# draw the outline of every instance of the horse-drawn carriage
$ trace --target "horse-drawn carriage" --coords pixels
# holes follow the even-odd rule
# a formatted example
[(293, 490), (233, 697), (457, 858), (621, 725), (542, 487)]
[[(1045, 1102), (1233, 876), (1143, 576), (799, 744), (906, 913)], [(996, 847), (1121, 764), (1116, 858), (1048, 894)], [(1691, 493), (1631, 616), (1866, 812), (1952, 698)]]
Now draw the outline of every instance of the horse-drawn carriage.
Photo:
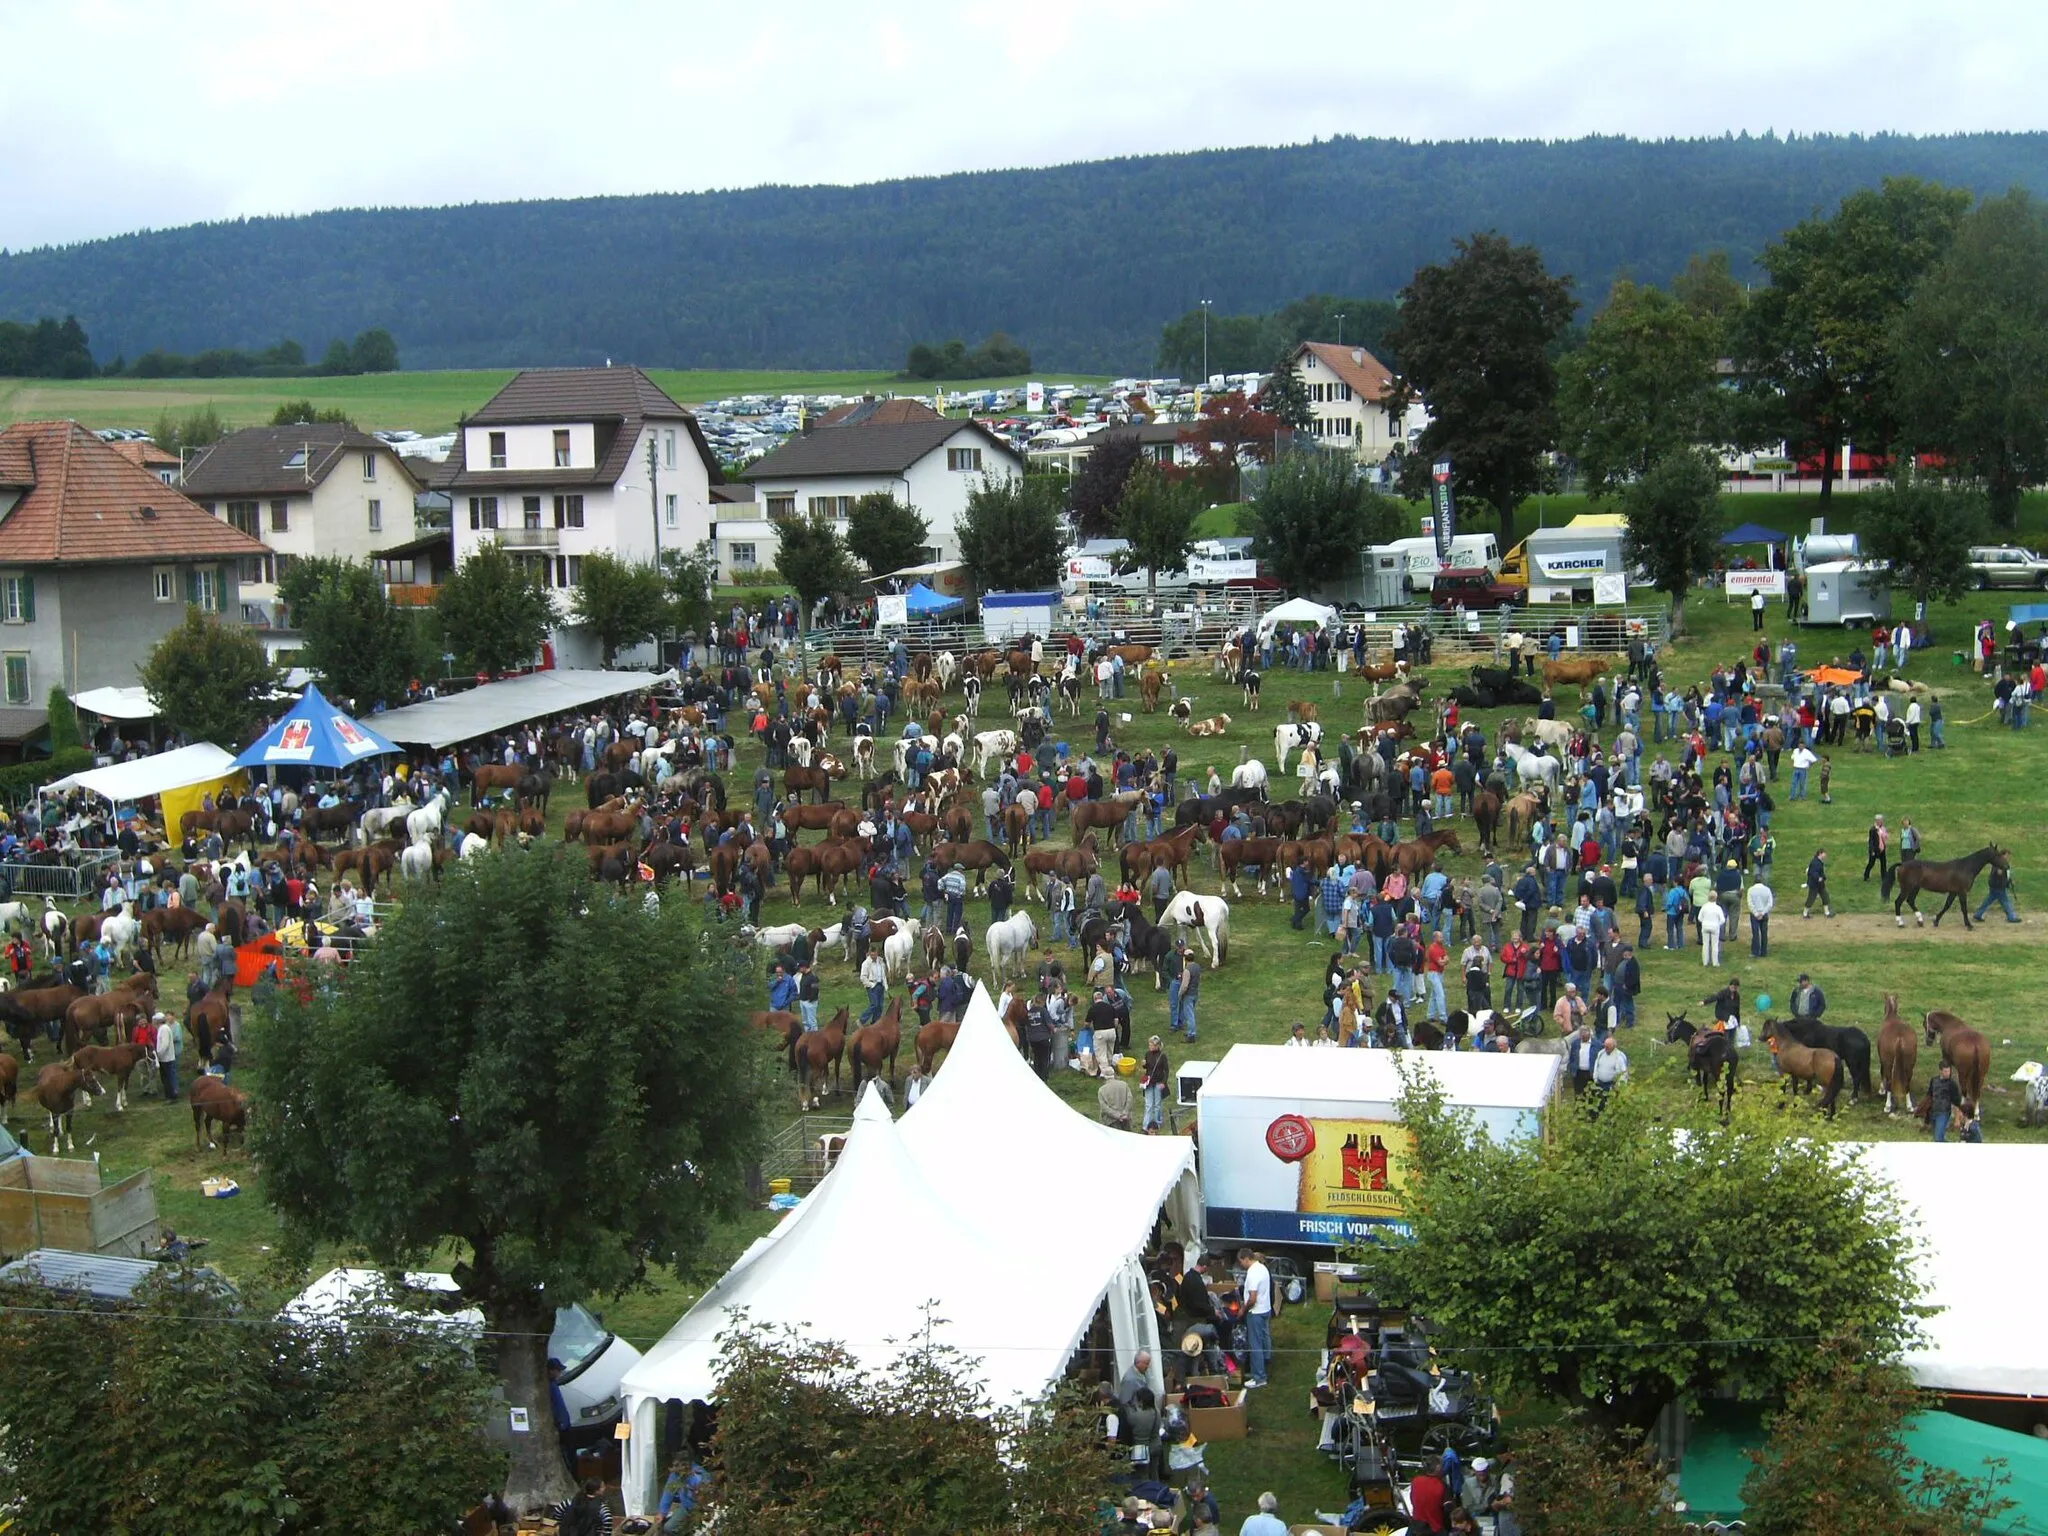
[(1476, 1375), (1439, 1365), (1424, 1317), (1384, 1306), (1367, 1290), (1337, 1295), (1327, 1332), (1323, 1369), (1314, 1396), (1325, 1415), (1324, 1449), (1334, 1454), (1370, 1507), (1377, 1487), (1397, 1498), (1400, 1469), (1436, 1465), (1448, 1448), (1469, 1460), (1494, 1445), (1499, 1415)]

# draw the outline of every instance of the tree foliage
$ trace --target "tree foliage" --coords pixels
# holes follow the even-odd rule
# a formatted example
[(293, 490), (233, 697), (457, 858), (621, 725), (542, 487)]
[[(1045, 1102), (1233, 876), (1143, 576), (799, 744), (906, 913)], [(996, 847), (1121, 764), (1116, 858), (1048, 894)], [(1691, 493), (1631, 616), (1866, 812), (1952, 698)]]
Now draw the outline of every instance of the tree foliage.
[(1623, 504), (1626, 521), (1622, 553), (1629, 566), (1648, 572), (1652, 587), (1670, 596), (1672, 633), (1683, 633), (1685, 597), (1696, 579), (1713, 569), (1718, 560), (1721, 529), (1719, 470), (1713, 458), (1698, 448), (1673, 446), (1656, 459), (1625, 489)]
[(1146, 571), (1148, 596), (1156, 595), (1158, 572), (1185, 571), (1187, 556), (1193, 542), (1194, 525), (1204, 506), (1193, 482), (1171, 480), (1160, 465), (1143, 462), (1128, 477), (1116, 511), (1116, 534), (1129, 544), (1123, 557), (1128, 569)]
[[(750, 1530), (881, 1531), (917, 1536), (957, 1532), (1031, 1532), (1091, 1528), (1112, 1472), (1090, 1405), (1069, 1388), (1030, 1414), (995, 1407), (978, 1380), (974, 1362), (928, 1339), (913, 1341), (886, 1368), (872, 1369), (835, 1342), (813, 1340), (745, 1320), (722, 1338), (717, 1438), (718, 1496), (725, 1517)], [(791, 1456), (791, 1425), (803, 1425), (804, 1455)]]
[(1390, 1291), (1425, 1302), (1442, 1338), (1471, 1351), (1498, 1392), (1535, 1394), (1584, 1412), (1596, 1427), (1647, 1430), (1664, 1406), (1724, 1389), (1747, 1401), (1774, 1401), (1806, 1370), (1820, 1337), (1849, 1337), (1876, 1355), (1893, 1354), (1918, 1335), (1918, 1297), (1893, 1199), (1864, 1172), (1845, 1163), (1814, 1122), (1739, 1098), (1727, 1125), (1701, 1111), (1679, 1118), (1623, 1087), (1597, 1116), (1564, 1105), (1553, 1111), (1546, 1136), (1501, 1145), (1446, 1103), (1437, 1085), (1418, 1075), (1407, 1082), (1400, 1105), (1418, 1146), (1409, 1204), (1412, 1240), (1377, 1251), (1375, 1261)]
[(778, 537), (777, 570), (798, 595), (800, 612), (807, 617), (820, 599), (850, 590), (859, 582), (859, 572), (831, 518), (820, 510), (804, 516), (790, 515), (774, 519)]
[(333, 556), (314, 556), (298, 560), (279, 578), (278, 593), (304, 637), (303, 663), (325, 680), (331, 693), (364, 713), (381, 701), (392, 705), (404, 699), (409, 683), (428, 667), (429, 657), (418, 624), (390, 602), (379, 574), (370, 564)]
[(928, 544), (928, 522), (916, 508), (898, 501), (890, 493), (877, 491), (858, 497), (848, 515), (845, 544), (849, 552), (865, 566), (870, 576), (878, 576), (923, 562)]
[(611, 668), (618, 652), (658, 638), (670, 619), (672, 608), (669, 583), (661, 567), (600, 551), (583, 556), (576, 598), (577, 621), (589, 627), (600, 643), (603, 667)]
[(1258, 408), (1277, 419), (1283, 427), (1298, 433), (1306, 433), (1313, 428), (1314, 420), (1310, 401), (1296, 361), (1296, 347), (1290, 346), (1283, 349), (1272, 365), (1258, 398)]
[(1668, 1508), (1666, 1480), (1642, 1434), (1595, 1427), (1577, 1415), (1546, 1424), (1517, 1442), (1514, 1506), (1525, 1530), (1538, 1536), (1684, 1536), (1687, 1522)]
[[(1303, 341), (1335, 342), (1364, 347), (1392, 368), (1395, 363), (1389, 338), (1399, 307), (1386, 299), (1345, 298), (1316, 292), (1267, 314), (1210, 314), (1208, 320), (1208, 366), (1211, 373), (1238, 374), (1266, 369), (1277, 356), (1290, 356)], [(1162, 330), (1157, 359), (1162, 370), (1187, 380), (1203, 376), (1203, 315), (1199, 306), (1170, 321)]]
[[(638, 891), (616, 896), (593, 884), (580, 848), (561, 845), (471, 859), (410, 897), (363, 958), (305, 998), (285, 987), (251, 1027), (250, 1071), (258, 1103), (292, 1107), (257, 1120), (251, 1147), (265, 1167), (264, 1191), (297, 1248), (334, 1242), (364, 1249), (382, 1266), (411, 1266), (451, 1243), (460, 1255), (454, 1278), (496, 1334), (505, 1400), (549, 1424), (544, 1345), (559, 1301), (619, 1294), (644, 1282), (655, 1266), (686, 1272), (712, 1220), (738, 1211), (761, 1134), (761, 1060), (744, 1018), (747, 958), (702, 931), (694, 902), (675, 896), (651, 910)], [(514, 1437), (513, 1496), (562, 1488), (561, 1460), (538, 1434)]]
[(2015, 528), (2022, 490), (2048, 479), (2048, 216), (2023, 190), (1986, 202), (1962, 220), (1950, 250), (1922, 280), (1894, 324), (1891, 366), (1905, 444), (1939, 453), (1945, 462), (1975, 478), (1988, 492), (1991, 520), (2003, 529)]
[(270, 660), (256, 634), (239, 625), (229, 625), (195, 606), (188, 606), (182, 623), (158, 641), (138, 674), (159, 717), (173, 731), (195, 742), (209, 741), (236, 749), (252, 740), (258, 723), (270, 710), (269, 698), (283, 683), (283, 671)]
[(1408, 523), (1401, 505), (1371, 490), (1348, 454), (1303, 449), (1282, 455), (1263, 474), (1254, 493), (1239, 513), (1240, 526), (1250, 536), (1252, 553), (1288, 592), (1311, 593), (1341, 580), (1357, 570), (1363, 549), (1399, 536)]
[(1497, 234), (1485, 233), (1457, 242), (1457, 254), (1450, 262), (1422, 267), (1403, 291), (1403, 307), (1391, 338), (1401, 357), (1403, 381), (1426, 401), (1432, 417), (1417, 443), (1417, 457), (1426, 462), (1451, 457), (1467, 502), (1479, 500), (1494, 510), (1504, 534), (1511, 529), (1515, 506), (1542, 484), (1543, 456), (1557, 439), (1557, 372), (1551, 356), (1576, 310), (1570, 279), (1551, 277), (1534, 246), (1516, 246)]
[(509, 554), (495, 539), (481, 542), (444, 581), (436, 602), (447, 644), (464, 666), (492, 675), (527, 666), (536, 659), (556, 617), (554, 603), (533, 567)]
[(227, 427), (214, 405), (208, 404), (193, 408), (178, 418), (167, 408), (161, 411), (151, 432), (152, 439), (168, 452), (189, 451), (216, 443), (227, 434)]
[(1107, 431), (1094, 437), (1090, 452), (1068, 482), (1067, 507), (1080, 537), (1085, 540), (1114, 537), (1116, 510), (1126, 483), (1142, 457), (1142, 446), (1135, 431)]
[(318, 408), (308, 397), (281, 403), (274, 412), (270, 423), (274, 426), (285, 426), (324, 423), (333, 423), (354, 426), (353, 421), (346, 409), (339, 407)]
[(661, 561), (670, 607), (670, 626), (679, 632), (703, 635), (711, 619), (712, 594), (717, 581), (717, 552), (711, 541), (705, 540), (692, 549), (663, 548)]
[(1810, 1369), (1793, 1384), (1782, 1409), (1768, 1420), (1769, 1436), (1743, 1489), (1745, 1529), (1757, 1536), (1829, 1536), (1846, 1531), (1884, 1531), (1906, 1536), (1977, 1536), (2013, 1505), (1999, 1491), (2005, 1480), (2002, 1462), (1992, 1476), (1968, 1479), (1949, 1469), (1933, 1467), (1909, 1454), (1904, 1434), (1908, 1417), (1926, 1405), (1901, 1367), (1877, 1361), (1856, 1345), (1834, 1340), (1815, 1354)]
[(1945, 253), (1970, 200), (1969, 193), (1902, 176), (1849, 195), (1832, 216), (1807, 218), (1766, 248), (1758, 259), (1771, 281), (1753, 294), (1735, 333), (1740, 382), (1750, 407), (1751, 440), (1784, 439), (1794, 455), (1822, 459), (1822, 501), (1830, 497), (1840, 448), (1852, 440), (1881, 453), (1894, 445), (1899, 435), (1888, 365), (1892, 331), (1917, 282)]
[(1205, 398), (1198, 418), (1181, 429), (1179, 444), (1194, 451), (1194, 464), (1171, 471), (1173, 478), (1189, 477), (1198, 482), (1212, 501), (1241, 500), (1241, 472), (1245, 462), (1270, 462), (1285, 427), (1278, 417), (1261, 409), (1240, 392), (1235, 390)]
[(1560, 367), (1561, 444), (1576, 461), (1594, 497), (1616, 493), (1666, 455), (1719, 442), (1725, 438), (1716, 366), (1721, 353), (1722, 326), (1661, 290), (1621, 280), (1591, 327), (1585, 345), (1565, 356)]
[(68, 314), (62, 323), (46, 316), (31, 324), (0, 319), (0, 376), (55, 378), (90, 378), (97, 372), (86, 333), (76, 317)]
[(1929, 477), (1902, 474), (1892, 485), (1860, 495), (1856, 501), (1858, 531), (1864, 556), (1884, 566), (1869, 572), (1873, 583), (1909, 593), (1915, 603), (1955, 600), (1974, 583), (1969, 549), (1984, 538), (1987, 521), (1985, 498), (1972, 490), (1946, 487)]
[(6, 1440), (10, 1509), (24, 1532), (122, 1530), (141, 1536), (295, 1536), (326, 1531), (444, 1529), (499, 1478), (504, 1456), (485, 1436), (486, 1381), (461, 1337), (434, 1325), (309, 1330), (276, 1321), (275, 1298), (248, 1284), (237, 1294), (203, 1272), (167, 1270), (143, 1283), (136, 1310), (109, 1315), (32, 1287), (0, 1292), (0, 1376), (10, 1387)]
[(970, 351), (960, 339), (953, 339), (937, 346), (920, 342), (910, 349), (904, 371), (907, 378), (939, 381), (987, 379), (1019, 375), (1030, 371), (1032, 363), (1031, 353), (999, 330), (980, 346)]
[(969, 495), (967, 505), (955, 529), (962, 556), (979, 591), (1038, 590), (1054, 586), (1060, 577), (1064, 546), (1059, 510), (1062, 501), (1060, 487), (1045, 477), (1028, 475), (1023, 477), (983, 477)]

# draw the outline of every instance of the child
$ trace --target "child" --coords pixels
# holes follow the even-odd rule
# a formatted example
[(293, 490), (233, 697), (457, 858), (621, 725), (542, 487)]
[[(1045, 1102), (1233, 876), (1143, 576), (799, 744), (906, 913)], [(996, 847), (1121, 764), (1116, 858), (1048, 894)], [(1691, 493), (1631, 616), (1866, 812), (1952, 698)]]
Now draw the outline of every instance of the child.
[(1820, 760), (1819, 770), (1820, 800), (1823, 805), (1832, 804), (1831, 789), (1831, 778), (1832, 768), (1831, 759), (1824, 753)]

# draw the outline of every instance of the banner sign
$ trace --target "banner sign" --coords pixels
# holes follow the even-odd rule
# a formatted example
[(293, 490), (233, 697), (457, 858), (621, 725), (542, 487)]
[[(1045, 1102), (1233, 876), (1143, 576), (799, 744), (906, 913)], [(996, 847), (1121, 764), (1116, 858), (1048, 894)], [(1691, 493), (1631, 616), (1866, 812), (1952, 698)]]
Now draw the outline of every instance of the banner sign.
[(1759, 592), (1769, 597), (1781, 597), (1785, 595), (1785, 572), (1766, 569), (1727, 570), (1724, 574), (1724, 590), (1727, 596), (1747, 596)]
[(1593, 586), (1593, 601), (1597, 604), (1624, 604), (1627, 600), (1627, 583), (1625, 574), (1618, 573), (1602, 573), (1595, 576)]
[(1580, 550), (1544, 550), (1532, 551), (1532, 560), (1539, 573), (1552, 582), (1593, 575), (1611, 568), (1608, 553), (1602, 549), (1584, 549)]
[(900, 594), (883, 594), (876, 597), (876, 626), (903, 626), (907, 624), (907, 596)]
[(1439, 562), (1448, 565), (1455, 530), (1454, 523), (1455, 515), (1452, 483), (1453, 471), (1452, 461), (1446, 459), (1435, 462), (1432, 469), (1432, 505), (1434, 516), (1434, 534)]

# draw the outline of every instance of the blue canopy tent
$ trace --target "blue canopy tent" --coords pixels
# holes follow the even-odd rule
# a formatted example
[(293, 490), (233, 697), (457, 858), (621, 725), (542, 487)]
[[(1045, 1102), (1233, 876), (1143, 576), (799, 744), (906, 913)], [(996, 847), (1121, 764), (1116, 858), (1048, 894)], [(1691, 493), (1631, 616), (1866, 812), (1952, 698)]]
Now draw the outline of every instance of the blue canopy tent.
[(1753, 523), (1746, 523), (1722, 535), (1719, 542), (1725, 546), (1760, 544), (1775, 546), (1789, 542), (1789, 534)]
[(398, 753), (400, 749), (326, 700), (317, 687), (309, 684), (300, 700), (257, 741), (233, 761), (236, 768), (313, 767), (344, 769), (373, 756)]
[(907, 615), (912, 618), (929, 618), (962, 607), (962, 599), (943, 597), (920, 581), (912, 586), (905, 593)]

